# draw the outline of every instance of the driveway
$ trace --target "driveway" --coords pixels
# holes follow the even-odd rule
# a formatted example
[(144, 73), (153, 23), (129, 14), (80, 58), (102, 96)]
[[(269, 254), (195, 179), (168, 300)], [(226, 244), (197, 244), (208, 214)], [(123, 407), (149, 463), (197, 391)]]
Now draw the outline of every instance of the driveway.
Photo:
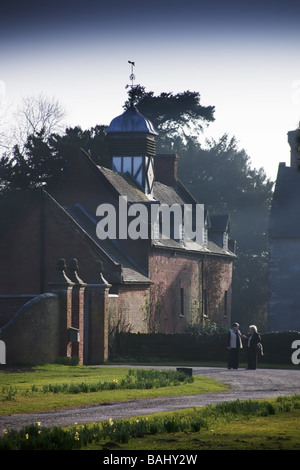
[[(300, 394), (300, 369), (284, 370), (269, 369), (245, 370), (228, 370), (223, 368), (205, 367), (193, 367), (193, 375), (207, 376), (219, 381), (230, 385), (230, 391), (187, 396), (135, 400), (124, 403), (109, 403), (78, 408), (32, 414), (24, 414), (0, 416), (0, 432), (4, 429), (20, 429), (26, 425), (38, 422), (43, 426), (69, 426), (75, 423), (80, 424), (103, 421), (110, 418), (116, 419), (193, 407), (198, 407), (226, 401), (266, 398), (288, 395)], [(158, 367), (162, 369), (175, 369), (175, 367)], [(125, 367), (134, 368), (130, 365)]]

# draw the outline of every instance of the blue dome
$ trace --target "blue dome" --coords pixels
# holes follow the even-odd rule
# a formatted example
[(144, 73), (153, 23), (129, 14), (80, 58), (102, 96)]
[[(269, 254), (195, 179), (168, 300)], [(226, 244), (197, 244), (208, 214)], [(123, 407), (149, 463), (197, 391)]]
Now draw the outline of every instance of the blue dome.
[(155, 135), (158, 135), (153, 126), (151, 122), (146, 118), (133, 106), (131, 106), (121, 115), (113, 119), (110, 124), (106, 130), (107, 133), (143, 133), (147, 133)]

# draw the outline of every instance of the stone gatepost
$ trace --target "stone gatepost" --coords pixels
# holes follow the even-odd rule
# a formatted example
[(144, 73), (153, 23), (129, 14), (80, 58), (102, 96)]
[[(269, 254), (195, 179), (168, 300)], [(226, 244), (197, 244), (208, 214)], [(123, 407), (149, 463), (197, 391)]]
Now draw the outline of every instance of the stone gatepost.
[(88, 283), (87, 287), (89, 310), (89, 323), (88, 346), (88, 362), (91, 364), (99, 364), (108, 359), (108, 295), (111, 285), (103, 278), (103, 265), (100, 260), (97, 264), (96, 275), (92, 282)]
[[(71, 353), (71, 357), (79, 357), (79, 364), (83, 366), (84, 350), (84, 294), (85, 288), (87, 284), (80, 279), (78, 275), (78, 262), (76, 258), (70, 259), (68, 264), (69, 272), (68, 271), (70, 280), (74, 283), (72, 299), (72, 318), (71, 322), (72, 334)], [(76, 332), (78, 333), (76, 336)]]
[(57, 273), (54, 279), (48, 283), (48, 287), (49, 286), (52, 292), (58, 295), (60, 299), (60, 310), (59, 315), (60, 321), (59, 329), (60, 333), (59, 350), (59, 357), (71, 357), (71, 343), (69, 339), (69, 330), (72, 325), (72, 291), (74, 284), (66, 275), (66, 266), (65, 261), (62, 257), (57, 261), (56, 270), (57, 268)]

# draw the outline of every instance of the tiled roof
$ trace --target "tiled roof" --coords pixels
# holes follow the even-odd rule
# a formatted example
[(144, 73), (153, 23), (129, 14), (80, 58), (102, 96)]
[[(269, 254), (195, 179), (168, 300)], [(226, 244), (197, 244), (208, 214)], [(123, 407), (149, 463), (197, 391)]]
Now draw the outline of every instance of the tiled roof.
[(228, 257), (237, 257), (234, 253), (229, 250), (225, 250), (215, 243), (209, 240), (206, 247), (201, 246), (192, 240), (185, 240), (181, 243), (178, 241), (171, 239), (172, 240), (166, 239), (153, 240), (153, 246), (158, 249), (166, 249), (180, 251), (187, 253), (196, 254), (214, 255), (218, 255)]
[[(125, 173), (118, 173), (102, 166), (97, 167), (100, 172), (120, 195), (126, 195), (128, 202), (150, 202), (150, 200), (135, 182), (129, 174)], [(190, 195), (183, 185), (179, 183), (175, 187), (166, 185), (155, 180), (153, 190), (153, 198), (163, 204), (171, 205), (174, 204), (179, 204), (196, 203), (195, 199)]]
[[(118, 173), (103, 167), (98, 166), (98, 169), (120, 195), (127, 196), (128, 202), (150, 203), (149, 199), (139, 188), (133, 180), (128, 174)], [(153, 199), (157, 201), (161, 204), (165, 204), (169, 206), (173, 204), (191, 204), (197, 202), (179, 181), (176, 186), (168, 186), (159, 182), (154, 182), (153, 193)], [(160, 239), (152, 242), (153, 246), (157, 248), (173, 249), (180, 250), (185, 252), (215, 254), (227, 256), (235, 256), (231, 251), (223, 249), (211, 240), (208, 243), (207, 248), (203, 247), (192, 241), (187, 241), (183, 244), (173, 239)], [(218, 214), (214, 216), (209, 216), (213, 221), (211, 224), (210, 231), (218, 231), (223, 232), (229, 229), (229, 218), (228, 214)]]
[(96, 226), (98, 221), (88, 214), (80, 204), (76, 204), (75, 206), (69, 207), (64, 207), (64, 209), (89, 237), (109, 258), (112, 262), (122, 267), (122, 281), (125, 283), (152, 283), (143, 271), (141, 267), (137, 265), (135, 261), (122, 249), (117, 240), (112, 240), (108, 238), (104, 240), (99, 239), (96, 234)]
[(173, 204), (178, 204), (182, 205), (186, 203), (187, 203), (179, 193), (176, 188), (168, 186), (165, 185), (159, 182), (154, 182), (153, 192), (154, 198), (162, 204), (166, 204), (170, 206)]
[(138, 187), (129, 174), (121, 174), (113, 171), (107, 168), (102, 166), (98, 166), (98, 169), (101, 173), (121, 196), (123, 195), (127, 197), (128, 202), (149, 202), (148, 198), (140, 188)]

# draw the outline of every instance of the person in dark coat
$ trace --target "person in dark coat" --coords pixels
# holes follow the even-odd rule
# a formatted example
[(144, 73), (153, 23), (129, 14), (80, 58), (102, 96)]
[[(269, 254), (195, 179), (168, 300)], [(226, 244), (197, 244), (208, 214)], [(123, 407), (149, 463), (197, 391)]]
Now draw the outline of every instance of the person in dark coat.
[(239, 355), (240, 349), (244, 348), (243, 347), (242, 342), (242, 338), (244, 337), (239, 330), (239, 324), (237, 323), (233, 323), (231, 328), (228, 333), (227, 342), (227, 349), (229, 350), (228, 365), (228, 369), (238, 369), (239, 363)]
[(257, 364), (258, 346), (256, 345), (261, 344), (261, 337), (257, 331), (257, 327), (254, 325), (250, 325), (249, 327), (248, 348), (248, 365), (247, 369), (250, 370), (256, 370)]

